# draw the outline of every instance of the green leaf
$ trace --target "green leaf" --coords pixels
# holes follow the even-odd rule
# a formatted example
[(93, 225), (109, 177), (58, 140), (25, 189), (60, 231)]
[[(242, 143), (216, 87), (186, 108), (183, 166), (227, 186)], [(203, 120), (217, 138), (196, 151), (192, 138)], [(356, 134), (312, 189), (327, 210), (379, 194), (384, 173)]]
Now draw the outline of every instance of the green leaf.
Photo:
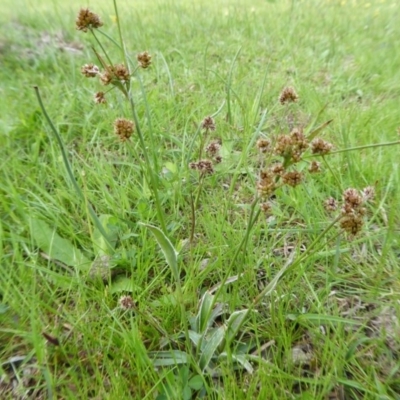
[(177, 350), (171, 350), (169, 351), (149, 352), (149, 356), (152, 360), (154, 366), (171, 366), (179, 364), (188, 364), (188, 356), (185, 352)]
[(126, 292), (140, 292), (141, 288), (133, 283), (132, 278), (123, 276), (116, 278), (116, 280), (111, 284), (110, 293), (115, 294), (115, 293)]
[(319, 325), (330, 323), (338, 324), (343, 323), (341, 324), (355, 325), (359, 326), (362, 324), (358, 321), (357, 321), (341, 317), (331, 315), (313, 314), (299, 314), (295, 319), (296, 321), (300, 323), (304, 321), (315, 323)]
[(199, 390), (204, 386), (204, 382), (203, 377), (199, 375), (195, 375), (189, 380), (188, 385), (194, 390)]
[(216, 351), (224, 339), (226, 330), (226, 326), (223, 325), (216, 329), (208, 340), (200, 357), (199, 364), (202, 371), (208, 366), (210, 361), (215, 354)]
[(192, 391), (190, 387), (188, 386), (184, 386), (183, 390), (182, 395), (183, 400), (191, 400), (192, 398)]
[(30, 220), (31, 234), (38, 247), (43, 251), (52, 259), (60, 261), (66, 265), (76, 267), (83, 270), (89, 270), (91, 263), (83, 254), (80, 250), (75, 247), (69, 240), (60, 237), (56, 232), (55, 228), (51, 228), (47, 223), (39, 219), (31, 218)]
[(173, 275), (176, 282), (179, 282), (179, 273), (177, 259), (178, 253), (167, 236), (158, 228), (149, 224), (141, 223), (139, 224), (143, 226), (150, 230), (156, 239), (172, 272)]
[(96, 226), (94, 229), (93, 236), (93, 245), (96, 256), (112, 255), (115, 248), (118, 237), (118, 233), (121, 227), (120, 222), (114, 215), (104, 214), (99, 216), (100, 223), (104, 230), (107, 235), (108, 241)]
[(195, 328), (198, 333), (204, 333), (209, 326), (208, 321), (210, 317), (214, 301), (214, 296), (209, 293), (211, 292), (206, 291), (201, 299), (198, 313), (196, 317), (195, 324)]
[[(254, 370), (248, 359), (249, 359), (248, 355), (244, 354), (238, 354), (232, 353), (230, 356), (230, 357), (244, 368), (250, 374), (254, 372)], [(225, 352), (221, 354), (219, 358), (227, 358), (227, 353)]]
[(201, 340), (202, 336), (202, 335), (192, 330), (189, 330), (188, 333), (189, 337), (193, 343), (195, 347), (199, 347), (198, 346)]
[(325, 122), (310, 132), (311, 133), (307, 136), (307, 140), (311, 141), (312, 140), (325, 128), (334, 120), (332, 119)]
[(9, 308), (6, 304), (0, 303), (0, 314), (3, 314), (7, 312)]
[(226, 339), (229, 343), (230, 342), (234, 339), (248, 314), (249, 310), (245, 308), (245, 310), (236, 311), (231, 314), (227, 322), (226, 321), (227, 328), (227, 332)]

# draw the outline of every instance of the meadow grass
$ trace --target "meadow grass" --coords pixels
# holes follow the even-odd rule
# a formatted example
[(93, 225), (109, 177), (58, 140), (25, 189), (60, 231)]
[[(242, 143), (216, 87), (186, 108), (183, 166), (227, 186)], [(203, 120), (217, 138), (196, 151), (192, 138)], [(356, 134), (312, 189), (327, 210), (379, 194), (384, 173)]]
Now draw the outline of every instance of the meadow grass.
[[(92, 35), (75, 30), (75, 19), (80, 7), (89, 6), (105, 23), (100, 30), (119, 42), (113, 1), (62, 4), (47, 1), (3, 0), (0, 18), (0, 93), (0, 156), (0, 243), (0, 398), (15, 399), (39, 398), (68, 399), (249, 399), (391, 399), (400, 398), (400, 338), (399, 145), (377, 146), (399, 140), (400, 55), (398, 48), (400, 8), (395, 1), (260, 1), (155, 1), (119, 2), (120, 22), (128, 56), (133, 59), (145, 49), (152, 55), (152, 65), (131, 79), (132, 92), (145, 150), (135, 131), (129, 141), (121, 142), (112, 130), (115, 118), (132, 118), (129, 104), (116, 89), (107, 95), (107, 105), (93, 103), (93, 94), (105, 87), (79, 73), (82, 64), (99, 63), (90, 46), (101, 52)], [(273, 192), (271, 213), (265, 216), (254, 201), (265, 156), (256, 149), (257, 140), (289, 133), (296, 126), (308, 132), (332, 120), (318, 135), (336, 147), (330, 154), (320, 158), (322, 170), (295, 187), (284, 186)], [(362, 230), (353, 238), (331, 224), (337, 214), (326, 212), (323, 202), (332, 197), (340, 201), (346, 188), (362, 189), (373, 185), (376, 197), (368, 205)], [(214, 166), (214, 173), (203, 177), (189, 166), (212, 139), (220, 140), (222, 162)], [(83, 196), (78, 195), (67, 171), (58, 143), (44, 117), (32, 87), (38, 85), (44, 105), (62, 139), (74, 178)], [(299, 100), (282, 106), (277, 99), (284, 87), (295, 87)], [(112, 60), (123, 62), (120, 49), (98, 33)], [(217, 128), (205, 137), (200, 123), (212, 114)], [(304, 169), (312, 158), (309, 151), (299, 165)], [(108, 244), (96, 225), (98, 220), (108, 235)], [(155, 190), (158, 195), (165, 227), (156, 206)]]

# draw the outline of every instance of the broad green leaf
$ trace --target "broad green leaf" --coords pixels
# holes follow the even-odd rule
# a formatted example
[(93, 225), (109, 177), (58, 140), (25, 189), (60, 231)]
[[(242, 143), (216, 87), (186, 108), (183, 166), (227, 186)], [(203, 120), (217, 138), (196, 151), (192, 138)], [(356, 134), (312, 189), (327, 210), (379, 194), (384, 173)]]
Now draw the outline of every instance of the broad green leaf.
[(188, 333), (189, 337), (193, 343), (196, 348), (199, 344), (201, 340), (202, 335), (198, 333), (193, 331), (194, 330), (189, 330)]
[(188, 356), (185, 352), (177, 350), (168, 351), (150, 352), (149, 356), (152, 360), (154, 366), (170, 366), (180, 364), (188, 364)]
[(199, 361), (199, 365), (202, 371), (209, 365), (210, 361), (215, 354), (217, 349), (224, 339), (225, 337), (226, 327), (223, 325), (216, 329), (208, 340), (202, 352)]
[(91, 263), (83, 254), (80, 250), (75, 247), (69, 240), (60, 237), (56, 232), (55, 228), (50, 227), (47, 223), (39, 219), (31, 218), (30, 223), (32, 236), (38, 247), (43, 251), (52, 259), (60, 261), (66, 265), (76, 267), (83, 270), (89, 270)]
[(149, 224), (141, 223), (139, 224), (143, 226), (150, 230), (156, 239), (163, 253), (168, 265), (170, 266), (173, 275), (176, 282), (179, 282), (179, 275), (177, 259), (178, 253), (167, 236), (158, 228)]
[(191, 400), (192, 398), (192, 391), (190, 387), (188, 386), (184, 386), (183, 390), (182, 395), (183, 400)]
[(94, 251), (97, 256), (112, 255), (118, 238), (118, 232), (120, 229), (120, 221), (113, 215), (104, 214), (99, 216), (99, 220), (103, 228), (106, 233), (108, 238), (108, 242), (98, 228), (94, 227), (93, 238), (93, 243)]
[(189, 380), (188, 385), (194, 390), (199, 390), (204, 386), (204, 382), (203, 377), (199, 375), (195, 375)]
[(195, 330), (196, 329), (198, 333), (204, 333), (209, 325), (208, 326), (208, 321), (211, 315), (211, 313), (214, 301), (214, 296), (209, 293), (211, 292), (207, 291), (206, 291), (203, 296), (200, 302), (199, 310), (195, 322), (196, 326)]
[(123, 276), (116, 278), (116, 280), (111, 284), (110, 293), (115, 294), (113, 293), (126, 292), (139, 292), (141, 291), (140, 287), (139, 287), (133, 283), (132, 278)]
[(227, 332), (226, 339), (228, 343), (232, 341), (234, 339), (242, 325), (250, 310), (246, 309), (244, 310), (236, 311), (231, 314), (227, 322), (226, 321), (227, 328)]
[[(254, 370), (248, 359), (248, 355), (244, 354), (238, 354), (232, 353), (230, 356), (230, 357), (244, 368), (245, 368), (248, 373), (252, 374), (254, 371)], [(227, 356), (226, 353), (222, 353), (220, 357), (225, 357)]]
[(3, 314), (7, 312), (9, 308), (6, 304), (0, 303), (0, 314)]

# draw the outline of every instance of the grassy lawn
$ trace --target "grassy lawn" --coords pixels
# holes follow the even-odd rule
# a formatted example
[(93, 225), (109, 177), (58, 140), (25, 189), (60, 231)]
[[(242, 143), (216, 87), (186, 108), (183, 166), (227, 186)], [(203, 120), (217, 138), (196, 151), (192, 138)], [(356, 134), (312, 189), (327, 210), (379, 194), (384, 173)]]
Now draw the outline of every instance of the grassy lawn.
[[(157, 0), (119, 1), (119, 19), (112, 0), (77, 2), (2, 0), (0, 18), (0, 243), (0, 399), (400, 399), (400, 158), (400, 53), (398, 48), (400, 7), (395, 0), (205, 0)], [(74, 23), (81, 7), (88, 7), (102, 19), (101, 28), (78, 31)], [(97, 105), (92, 96), (104, 91), (106, 103)], [(84, 64), (96, 64), (100, 71), (87, 66), (88, 79), (80, 70)], [(145, 50), (151, 57), (151, 65), (147, 68)], [(122, 51), (120, 29), (126, 52)]]

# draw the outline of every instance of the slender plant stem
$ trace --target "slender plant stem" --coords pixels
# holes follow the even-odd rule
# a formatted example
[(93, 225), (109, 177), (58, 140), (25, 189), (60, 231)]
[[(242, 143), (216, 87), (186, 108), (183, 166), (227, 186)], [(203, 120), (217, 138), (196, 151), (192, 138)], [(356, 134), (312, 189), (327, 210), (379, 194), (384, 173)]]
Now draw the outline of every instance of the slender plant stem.
[(135, 123), (136, 129), (145, 159), (146, 165), (147, 165), (149, 178), (153, 193), (155, 201), (159, 223), (160, 223), (162, 230), (166, 235), (167, 231), (164, 218), (164, 214), (162, 209), (158, 191), (158, 183), (153, 170), (147, 150), (143, 135), (141, 130), (139, 121), (131, 93), (129, 96), (129, 101), (133, 118)]
[[(382, 143), (378, 143), (360, 146), (349, 148), (342, 149), (330, 152), (326, 155), (330, 155), (342, 153), (353, 151), (355, 151), (372, 148), (385, 147), (389, 146), (398, 145), (400, 144), (400, 140), (398, 141), (388, 142)], [(309, 158), (313, 157), (320, 156), (320, 154), (314, 154), (303, 158)]]
[(113, 249), (108, 236), (90, 203), (86, 200), (84, 195), (73, 174), (65, 149), (63, 142), (60, 135), (49, 116), (44, 106), (39, 90), (38, 86), (33, 86), (41, 109), (43, 114), (53, 133), (59, 146), (66, 169), (71, 182), (78, 196), (87, 206), (90, 215), (94, 224), (106, 241), (107, 244), (110, 249)]

